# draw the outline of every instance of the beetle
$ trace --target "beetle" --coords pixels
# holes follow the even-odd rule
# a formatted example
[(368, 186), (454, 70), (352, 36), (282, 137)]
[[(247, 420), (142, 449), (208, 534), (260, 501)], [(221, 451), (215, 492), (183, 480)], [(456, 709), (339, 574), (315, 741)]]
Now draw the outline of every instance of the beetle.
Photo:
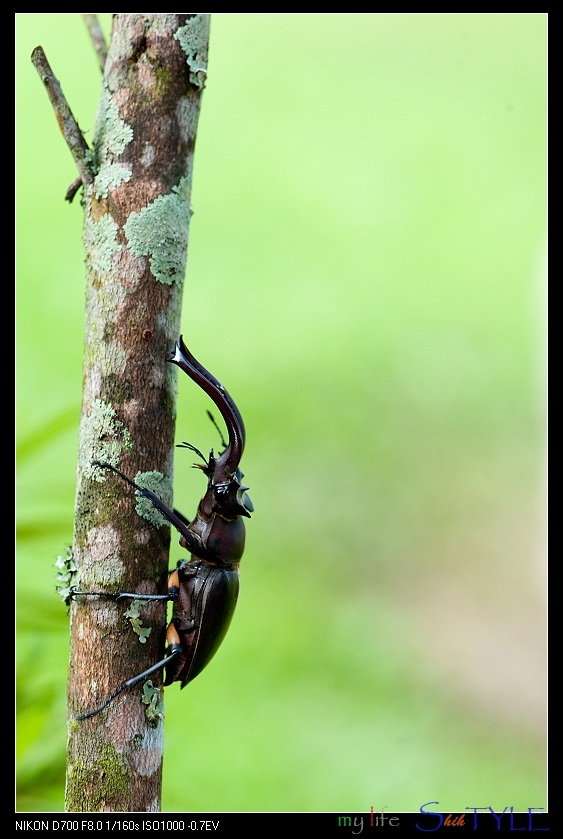
[(207, 490), (199, 504), (195, 518), (191, 522), (177, 510), (168, 508), (154, 492), (140, 486), (114, 466), (105, 462), (93, 461), (99, 468), (111, 470), (150, 502), (180, 533), (179, 544), (191, 553), (190, 560), (180, 560), (170, 575), (167, 594), (156, 595), (122, 592), (114, 595), (104, 592), (72, 591), (72, 596), (107, 596), (119, 601), (128, 598), (149, 601), (173, 601), (173, 615), (166, 634), (167, 649), (165, 658), (146, 670), (126, 681), (96, 709), (75, 718), (80, 721), (96, 715), (123, 691), (137, 684), (159, 670), (165, 669), (164, 686), (180, 680), (182, 689), (204, 669), (219, 647), (229, 627), (236, 605), (239, 587), (239, 564), (245, 547), (245, 532), (244, 517), (249, 518), (254, 509), (242, 481), (243, 475), (239, 467), (245, 444), (245, 428), (239, 409), (221, 383), (195, 359), (180, 336), (170, 362), (175, 364), (209, 395), (221, 413), (228, 431), (228, 443), (221, 437), (224, 449), (216, 458), (212, 449), (208, 460), (190, 443), (184, 442), (178, 445), (193, 451), (203, 460), (203, 464), (196, 464), (208, 478)]

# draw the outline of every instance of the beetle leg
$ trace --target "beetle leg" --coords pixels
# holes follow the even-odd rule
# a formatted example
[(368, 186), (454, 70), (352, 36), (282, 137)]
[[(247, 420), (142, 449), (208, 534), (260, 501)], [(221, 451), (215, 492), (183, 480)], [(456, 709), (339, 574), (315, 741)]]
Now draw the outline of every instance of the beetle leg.
[(103, 704), (93, 711), (82, 715), (76, 716), (77, 721), (82, 721), (96, 715), (109, 705), (108, 704), (126, 689), (134, 686), (149, 676), (163, 669), (169, 664), (172, 659), (179, 655), (183, 648), (178, 644), (169, 645), (168, 655), (162, 660), (136, 676), (126, 681), (112, 694), (107, 698)]
[(168, 593), (164, 595), (152, 594), (141, 594), (123, 592), (115, 595), (115, 599), (119, 600), (127, 598), (132, 598), (137, 600), (154, 601), (166, 601), (177, 600), (179, 593), (179, 579), (177, 569), (174, 569), (169, 577), (168, 586)]
[(115, 595), (116, 602), (117, 601), (128, 598), (150, 602), (157, 601), (169, 601), (176, 598), (178, 594), (170, 594), (170, 593), (163, 595), (153, 594), (131, 593), (123, 592)]
[(175, 528), (182, 536), (185, 542), (185, 547), (191, 552), (201, 553), (202, 549), (200, 538), (191, 532), (187, 525), (185, 517), (168, 508), (156, 494), (150, 490), (140, 486), (114, 466), (106, 462), (102, 462), (95, 460), (93, 464), (102, 468), (110, 469), (132, 486), (142, 496), (148, 498), (153, 505)]
[(81, 596), (106, 596), (114, 599), (117, 601), (128, 598), (136, 600), (155, 601), (169, 601), (177, 599), (179, 592), (179, 585), (178, 570), (174, 569), (171, 574), (168, 583), (168, 593), (164, 595), (143, 593), (137, 593), (121, 592), (117, 594), (113, 594), (105, 592), (71, 590), (70, 597)]
[(70, 593), (70, 597), (83, 596), (104, 596), (115, 599), (117, 601), (128, 598), (132, 599), (150, 601), (158, 601), (175, 599), (178, 595), (169, 593), (165, 595), (151, 594), (135, 593), (121, 592), (117, 594), (114, 594), (106, 592), (72, 590)]
[(173, 510), (174, 514), (185, 524), (187, 528), (189, 528), (190, 522), (181, 512), (176, 509)]

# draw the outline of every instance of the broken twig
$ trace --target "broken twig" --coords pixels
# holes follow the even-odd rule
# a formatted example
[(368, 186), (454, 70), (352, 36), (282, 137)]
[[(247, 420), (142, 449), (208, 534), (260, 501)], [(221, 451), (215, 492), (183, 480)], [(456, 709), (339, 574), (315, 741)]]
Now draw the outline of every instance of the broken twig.
[(48, 62), (42, 47), (38, 46), (32, 52), (31, 59), (46, 89), (55, 113), (56, 118), (64, 138), (74, 158), (82, 183), (90, 185), (93, 181), (93, 176), (88, 158), (89, 147), (75, 119), (63, 93), (61, 87)]

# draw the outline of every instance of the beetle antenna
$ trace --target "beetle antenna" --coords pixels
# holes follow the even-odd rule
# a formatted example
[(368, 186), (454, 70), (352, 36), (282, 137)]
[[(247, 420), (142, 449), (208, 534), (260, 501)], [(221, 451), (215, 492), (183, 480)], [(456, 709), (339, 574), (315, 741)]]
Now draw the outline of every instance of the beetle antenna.
[(96, 715), (106, 708), (118, 695), (128, 688), (132, 687), (152, 674), (161, 670), (170, 663), (170, 661), (178, 655), (181, 651), (181, 646), (174, 645), (169, 648), (170, 651), (168, 656), (156, 664), (134, 677), (126, 681), (112, 694), (107, 698), (103, 704), (93, 711), (75, 717), (77, 721), (82, 721)]
[[(192, 451), (198, 455), (204, 462), (207, 468), (209, 466), (208, 462), (204, 456), (196, 447), (189, 443), (184, 441), (176, 446), (178, 447), (184, 447)], [(196, 468), (202, 468), (198, 466), (200, 465), (196, 465)]]
[(228, 445), (225, 440), (221, 430), (216, 421), (212, 413), (208, 409), (207, 412), (209, 418), (217, 430), (219, 434), (223, 448), (226, 449)]

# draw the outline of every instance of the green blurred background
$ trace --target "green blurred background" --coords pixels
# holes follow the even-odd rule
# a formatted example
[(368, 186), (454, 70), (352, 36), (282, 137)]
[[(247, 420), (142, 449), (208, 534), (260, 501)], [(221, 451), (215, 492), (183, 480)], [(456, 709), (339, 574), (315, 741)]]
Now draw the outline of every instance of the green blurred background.
[[(415, 810), (433, 800), (444, 813), (475, 806), (545, 807), (543, 466), (544, 460), (544, 326), (546, 18), (543, 14), (213, 14), (209, 70), (197, 142), (182, 334), (194, 352), (230, 388), (246, 420), (248, 439), (243, 466), (256, 509), (241, 570), (241, 595), (231, 630), (212, 664), (187, 690), (167, 689), (163, 810), (229, 811)], [(17, 14), (18, 330), (18, 769), (20, 810), (63, 809), (68, 618), (54, 590), (56, 557), (71, 540), (82, 363), (84, 287), (80, 202), (64, 203), (65, 190), (77, 174), (29, 55), (41, 43), (86, 136), (90, 141), (102, 79), (80, 14)], [(205, 414), (205, 396), (181, 381), (177, 435), (205, 450), (218, 442)], [(191, 516), (203, 491), (202, 476), (190, 469), (191, 456), (177, 453), (174, 503)], [(109, 34), (111, 15), (99, 18)]]

